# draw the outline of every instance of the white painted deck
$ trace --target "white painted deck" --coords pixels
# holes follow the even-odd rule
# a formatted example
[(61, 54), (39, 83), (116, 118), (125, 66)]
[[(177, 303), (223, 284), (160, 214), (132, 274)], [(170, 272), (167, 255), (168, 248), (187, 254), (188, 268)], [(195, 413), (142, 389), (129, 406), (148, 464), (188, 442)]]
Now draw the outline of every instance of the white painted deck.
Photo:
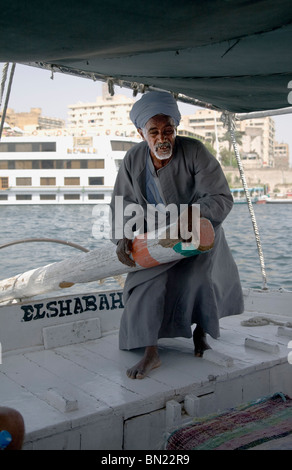
[[(0, 366), (0, 391), (1, 405), (13, 407), (22, 413), (26, 428), (24, 449), (73, 449), (130, 450), (139, 449), (154, 450), (161, 447), (165, 433), (194, 416), (201, 416), (280, 391), (292, 396), (292, 365), (288, 361), (288, 344), (292, 339), (292, 328), (273, 324), (257, 327), (244, 327), (240, 324), (242, 320), (251, 318), (256, 312), (278, 322), (291, 322), (291, 306), (290, 297), (284, 293), (272, 297), (267, 294), (258, 294), (254, 297), (246, 292), (246, 312), (239, 316), (221, 319), (221, 336), (219, 340), (208, 339), (213, 351), (207, 351), (203, 359), (194, 357), (192, 339), (160, 340), (161, 367), (154, 370), (143, 381), (127, 379), (126, 369), (140, 359), (142, 351), (128, 352), (118, 350), (118, 329), (103, 328), (104, 321), (101, 317), (101, 337), (68, 345), (68, 336), (64, 346), (54, 347), (48, 334), (46, 348), (42, 345), (4, 352)], [(269, 312), (277, 306), (277, 298), (284, 309), (276, 314)], [(11, 329), (6, 333), (17, 336), (17, 329)], [(3, 330), (1, 326), (0, 341), (4, 341)], [(265, 311), (259, 309), (259, 305), (265, 305)], [(109, 317), (114, 311), (107, 311)]]

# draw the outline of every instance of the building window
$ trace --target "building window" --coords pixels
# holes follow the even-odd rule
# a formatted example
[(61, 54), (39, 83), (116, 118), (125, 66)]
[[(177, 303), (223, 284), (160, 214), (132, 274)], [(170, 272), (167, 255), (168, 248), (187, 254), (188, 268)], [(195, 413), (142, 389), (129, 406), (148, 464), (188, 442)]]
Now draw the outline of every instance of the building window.
[(91, 169), (104, 169), (104, 160), (100, 159), (101, 160), (88, 160), (88, 168)]
[[(32, 161), (30, 160), (16, 160), (15, 163), (14, 168), (17, 169), (32, 169)], [(8, 163), (12, 163), (14, 162), (10, 162)]]
[(79, 186), (80, 184), (80, 178), (78, 177), (65, 177), (64, 180), (64, 185), (75, 186)]
[(43, 186), (56, 186), (56, 178), (54, 177), (41, 177), (40, 180), (40, 185)]
[(113, 151), (127, 151), (131, 149), (135, 144), (136, 146), (136, 142), (121, 141), (117, 140), (112, 140), (111, 142), (111, 146)]
[(29, 142), (23, 143), (14, 142), (10, 143), (0, 143), (0, 152), (55, 152), (56, 150), (56, 142)]
[(32, 195), (19, 194), (21, 195), (16, 195), (16, 200), (30, 200), (32, 199)]
[(32, 160), (32, 169), (40, 169), (40, 161), (38, 160)]
[(64, 196), (64, 200), (78, 200), (80, 199), (80, 195), (78, 194), (65, 194)]
[(8, 152), (8, 143), (0, 143), (0, 152)]
[[(73, 169), (80, 169), (81, 165), (81, 161), (79, 160), (73, 160), (72, 159), (70, 168)], [(84, 168), (88, 167), (87, 166), (87, 165), (83, 167)]]
[(53, 160), (42, 160), (41, 163), (41, 169), (54, 169), (55, 167), (55, 161)]
[(0, 194), (0, 200), (8, 200), (8, 195), (4, 194)]
[(88, 160), (80, 160), (80, 168), (83, 169), (87, 169), (88, 167)]
[(56, 160), (56, 169), (64, 169), (64, 160)]
[(89, 177), (88, 180), (89, 185), (104, 185), (104, 177)]
[(3, 190), (8, 189), (8, 181), (9, 181), (8, 177), (0, 177), (0, 190)]
[(31, 186), (32, 184), (32, 178), (28, 177), (16, 177), (16, 186)]
[(76, 160), (0, 160), (0, 169), (19, 169), (23, 170), (32, 169), (78, 169), (82, 168), (97, 169), (104, 169), (104, 159), (93, 160), (89, 160), (85, 159), (79, 160), (80, 159)]
[(88, 194), (88, 199), (91, 200), (103, 200), (104, 198), (104, 194)]
[(9, 151), (18, 152), (32, 152), (32, 144), (30, 143), (15, 143), (14, 145), (14, 149), (12, 146), (12, 149)]
[(56, 195), (52, 194), (44, 194), (40, 195), (40, 200), (56, 200)]

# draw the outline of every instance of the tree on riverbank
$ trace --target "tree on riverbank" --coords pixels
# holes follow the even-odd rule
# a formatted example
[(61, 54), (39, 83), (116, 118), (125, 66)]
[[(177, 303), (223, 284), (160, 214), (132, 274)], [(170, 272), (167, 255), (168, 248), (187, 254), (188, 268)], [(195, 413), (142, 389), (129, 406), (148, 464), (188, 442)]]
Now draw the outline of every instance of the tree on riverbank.
[[(228, 131), (218, 140), (221, 142), (227, 142), (228, 144), (228, 148), (225, 148), (220, 151), (221, 161), (221, 165), (226, 166), (236, 167), (237, 163), (233, 148), (233, 145), (230, 133)], [(241, 146), (242, 144), (242, 137), (245, 133), (241, 131), (235, 131), (235, 138), (238, 145)]]

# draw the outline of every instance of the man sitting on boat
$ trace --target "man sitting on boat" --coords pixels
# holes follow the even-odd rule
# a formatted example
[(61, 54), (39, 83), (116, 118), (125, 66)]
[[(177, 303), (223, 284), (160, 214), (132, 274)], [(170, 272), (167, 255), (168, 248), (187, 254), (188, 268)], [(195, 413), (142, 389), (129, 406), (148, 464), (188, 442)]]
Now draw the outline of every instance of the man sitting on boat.
[[(205, 350), (209, 347), (206, 341), (206, 332), (214, 338), (220, 337), (219, 322), (220, 317), (243, 313), (243, 296), (237, 268), (225, 238), (222, 223), (233, 206), (233, 201), (226, 179), (219, 163), (199, 140), (177, 136), (176, 129), (180, 121), (180, 115), (176, 101), (169, 92), (148, 92), (133, 105), (130, 116), (143, 140), (127, 152), (117, 176), (111, 204), (113, 227), (113, 240), (117, 245), (117, 256), (125, 265), (135, 265), (130, 255), (133, 241), (126, 237), (119, 239), (115, 238), (115, 196), (122, 196), (125, 206), (135, 203), (140, 205), (147, 215), (147, 204), (175, 204), (200, 205), (200, 214), (212, 222), (215, 232), (215, 246), (208, 252), (154, 267), (128, 273), (124, 289), (125, 308), (121, 321), (119, 339), (119, 349), (128, 350), (144, 347), (145, 351), (143, 358), (126, 372), (129, 378), (143, 379), (151, 369), (160, 366), (157, 343), (159, 338), (182, 337), (192, 337), (191, 325), (196, 324), (193, 336), (195, 355), (202, 357)], [(144, 232), (147, 232), (147, 220), (144, 220)], [(124, 224), (130, 219), (124, 216)]]

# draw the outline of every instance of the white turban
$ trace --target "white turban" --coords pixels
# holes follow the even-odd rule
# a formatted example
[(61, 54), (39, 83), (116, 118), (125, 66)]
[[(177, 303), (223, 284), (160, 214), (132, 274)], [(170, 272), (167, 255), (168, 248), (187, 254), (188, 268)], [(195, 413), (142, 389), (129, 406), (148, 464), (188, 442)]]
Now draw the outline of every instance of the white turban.
[(130, 113), (130, 118), (136, 127), (137, 128), (143, 128), (150, 118), (158, 114), (163, 114), (169, 116), (173, 118), (176, 126), (178, 126), (180, 121), (181, 117), (176, 101), (173, 97), (169, 92), (159, 92), (153, 91), (145, 94), (134, 104)]

